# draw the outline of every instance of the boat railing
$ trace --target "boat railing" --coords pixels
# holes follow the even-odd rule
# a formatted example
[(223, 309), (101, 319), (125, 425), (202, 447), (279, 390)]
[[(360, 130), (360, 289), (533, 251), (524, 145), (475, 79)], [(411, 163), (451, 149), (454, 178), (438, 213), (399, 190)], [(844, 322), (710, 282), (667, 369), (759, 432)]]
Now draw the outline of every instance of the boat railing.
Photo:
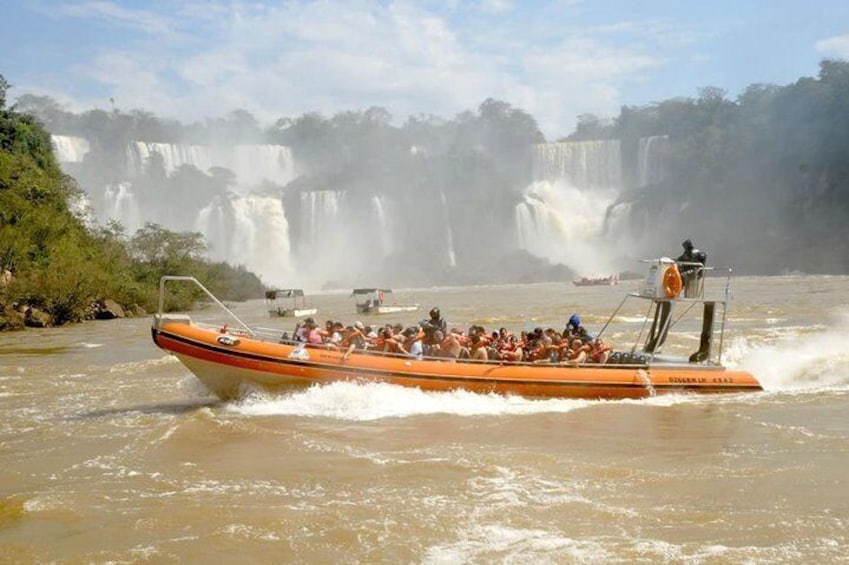
[[(733, 272), (731, 267), (714, 267), (695, 262), (673, 261), (667, 258), (668, 264), (675, 263), (680, 271), (682, 267), (693, 267), (693, 281), (695, 285), (688, 294), (685, 287), (678, 296), (667, 298), (671, 300), (685, 301), (689, 300), (702, 301), (730, 301), (731, 293), (731, 281)], [(644, 289), (630, 295), (642, 298), (660, 298), (650, 294), (646, 294)], [(652, 260), (642, 259), (641, 263), (657, 263), (658, 259)], [(646, 281), (648, 289), (648, 281)]]
[(165, 275), (160, 278), (159, 290), (158, 313), (155, 318), (155, 323), (158, 327), (159, 320), (161, 320), (165, 314), (164, 309), (166, 287), (166, 283), (171, 282), (189, 282), (195, 285), (216, 305), (224, 311), (242, 327), (241, 331), (250, 336), (256, 336), (255, 331), (245, 323), (223, 303), (216, 297), (199, 281), (194, 277), (190, 276), (172, 275)]
[[(666, 356), (662, 355), (662, 350), (667, 334), (677, 333), (674, 329), (684, 320), (691, 320), (700, 314), (690, 314), (694, 309), (701, 314), (703, 339), (708, 344), (704, 352), (702, 343), (698, 352), (701, 358), (696, 360), (691, 358), (685, 361), (689, 364), (696, 362), (702, 365), (721, 366), (728, 306), (731, 299), (731, 282), (733, 270), (729, 267), (707, 267), (700, 263), (676, 262), (677, 265), (695, 266), (696, 270), (692, 282), (695, 290), (687, 294), (683, 288), (678, 295), (665, 295), (665, 288), (657, 286), (653, 273), (649, 272), (644, 285), (640, 290), (626, 294), (597, 335), (604, 335), (609, 325), (632, 299), (646, 301), (646, 309), (643, 315), (643, 322), (629, 351), (631, 355), (644, 355), (648, 365), (673, 362)], [(646, 263), (670, 265), (674, 262), (670, 259), (641, 261)], [(705, 326), (705, 319), (709, 314), (712, 322)]]

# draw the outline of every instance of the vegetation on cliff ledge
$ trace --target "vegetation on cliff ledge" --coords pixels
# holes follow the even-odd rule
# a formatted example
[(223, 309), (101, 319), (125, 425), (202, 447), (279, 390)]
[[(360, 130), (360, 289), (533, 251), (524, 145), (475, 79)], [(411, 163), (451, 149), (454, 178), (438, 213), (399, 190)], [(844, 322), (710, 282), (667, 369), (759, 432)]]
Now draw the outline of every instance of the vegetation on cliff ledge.
[[(157, 306), (158, 279), (164, 274), (192, 274), (218, 295), (230, 301), (262, 296), (263, 287), (259, 278), (243, 269), (201, 259), (206, 244), (199, 233), (174, 233), (155, 224), (147, 224), (133, 235), (125, 234), (119, 223), (88, 227), (72, 207), (83, 199), (74, 179), (62, 173), (54, 156), (49, 134), (35, 118), (6, 107), (6, 95), (11, 85), (0, 74), (0, 329), (14, 329), (25, 325), (58, 325), (95, 317), (108, 300), (135, 314), (154, 310)], [(196, 291), (187, 287), (180, 293), (170, 293), (167, 309), (189, 309), (200, 297)]]

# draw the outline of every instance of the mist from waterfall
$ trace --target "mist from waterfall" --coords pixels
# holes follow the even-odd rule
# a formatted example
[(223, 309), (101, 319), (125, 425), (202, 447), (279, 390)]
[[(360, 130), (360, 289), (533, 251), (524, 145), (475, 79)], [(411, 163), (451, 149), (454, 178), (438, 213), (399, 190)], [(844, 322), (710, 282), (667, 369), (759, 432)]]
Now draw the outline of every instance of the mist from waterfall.
[(259, 274), (264, 282), (273, 286), (283, 286), (290, 282), (294, 274), (290, 258), (289, 228), (281, 200), (277, 197), (257, 195), (232, 196), (223, 198), (218, 197), (200, 211), (194, 228), (205, 235), (208, 243), (208, 255), (212, 259), (245, 266), (249, 270)]
[(236, 145), (230, 146), (208, 145), (192, 145), (145, 142), (133, 142), (127, 146), (127, 157), (128, 167), (132, 175), (142, 175), (153, 154), (157, 152), (161, 157), (166, 173), (171, 174), (181, 166), (190, 165), (205, 173), (213, 167), (221, 167), (231, 170), (239, 181), (235, 188), (244, 195), (250, 188), (267, 181), (283, 186), (295, 178), (295, 169), (291, 151), (288, 147), (276, 145)]
[(577, 272), (586, 275), (603, 275), (615, 272), (614, 254), (609, 242), (604, 237), (603, 230), (606, 210), (615, 200), (622, 188), (622, 167), (619, 140), (602, 140), (596, 141), (564, 142), (541, 144), (537, 146), (533, 158), (534, 181), (524, 191), (523, 201), (516, 206), (515, 215), (519, 247), (537, 256), (568, 265)]
[(140, 210), (130, 182), (119, 182), (119, 183), (107, 185), (104, 190), (103, 194), (102, 205), (103, 214), (105, 218), (120, 220), (127, 233), (132, 233), (143, 226), (142, 214)]
[[(258, 274), (268, 285), (288, 284), (293, 274), (289, 228), (280, 192), (297, 174), (290, 147), (278, 145), (200, 145), (135, 141), (124, 148), (125, 161), (119, 174), (122, 179), (86, 187), (95, 219), (104, 224), (111, 220), (119, 220), (130, 236), (147, 221), (157, 222), (167, 229), (182, 231), (189, 229), (199, 231), (206, 240), (209, 258), (243, 266)], [(190, 167), (204, 174), (217, 167), (232, 171), (234, 180), (227, 188), (227, 195), (188, 193), (189, 188), (172, 179), (184, 167)], [(79, 137), (52, 135), (52, 141), (61, 164), (77, 173), (91, 149), (89, 142)], [(154, 163), (162, 168), (163, 177), (157, 177), (151, 169)]]
[(52, 135), (51, 140), (58, 161), (65, 164), (76, 163), (81, 163), (90, 150), (90, 143), (85, 139), (80, 137), (60, 135)]
[[(283, 189), (298, 173), (290, 148), (278, 145), (203, 145), (136, 141), (125, 146), (125, 179), (103, 185), (100, 192), (88, 195), (99, 221), (120, 220), (129, 235), (151, 220), (168, 229), (199, 231), (207, 241), (209, 258), (243, 266), (257, 273), (267, 285), (317, 288), (333, 282), (377, 287), (399, 272), (415, 278), (422, 264), (430, 264), (435, 269), (458, 269), (454, 212), (469, 209), (471, 192), (448, 193), (440, 187), (429, 193), (395, 189), (391, 183), (368, 190), (312, 186), (287, 192)], [(628, 205), (611, 206), (624, 188), (621, 146), (618, 139), (538, 144), (534, 149), (530, 166), (534, 180), (523, 190), (522, 201), (513, 208), (516, 247), (587, 276), (607, 275), (617, 270), (617, 261), (630, 246), (627, 230), (614, 227), (628, 218)], [(667, 142), (665, 135), (640, 140), (634, 177), (642, 184), (662, 179), (663, 171), (659, 158)], [(200, 174), (222, 167), (233, 172), (224, 192), (207, 192), (179, 184), (192, 178), (186, 167)], [(85, 139), (54, 135), (57, 152), (63, 159), (81, 159), (72, 166), (83, 164), (90, 149)], [(464, 240), (475, 236), (468, 229), (480, 220), (476, 217), (457, 226)], [(605, 230), (605, 218), (609, 211), (608, 225), (613, 218), (614, 229)], [(486, 206), (478, 216), (496, 212)], [(437, 222), (421, 221), (425, 218), (440, 218)]]
[[(625, 189), (621, 144), (620, 140), (596, 140), (592, 141), (572, 141), (541, 144), (536, 147), (533, 158), (534, 181), (525, 189), (522, 202), (516, 206), (515, 217), (519, 246), (537, 256), (565, 264), (585, 276), (608, 275), (633, 264), (633, 254), (638, 247), (631, 232), (630, 204), (615, 204)], [(668, 136), (654, 136), (638, 140), (635, 177), (638, 187), (662, 181), (664, 177), (663, 162), (668, 140)]]

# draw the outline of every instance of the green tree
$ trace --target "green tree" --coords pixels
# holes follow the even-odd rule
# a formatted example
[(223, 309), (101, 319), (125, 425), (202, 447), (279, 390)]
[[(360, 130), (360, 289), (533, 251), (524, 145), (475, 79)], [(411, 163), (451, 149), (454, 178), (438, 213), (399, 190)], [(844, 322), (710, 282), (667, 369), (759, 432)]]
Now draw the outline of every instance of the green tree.
[(2, 74), (0, 74), (0, 111), (5, 110), (7, 95), (7, 93), (11, 86)]

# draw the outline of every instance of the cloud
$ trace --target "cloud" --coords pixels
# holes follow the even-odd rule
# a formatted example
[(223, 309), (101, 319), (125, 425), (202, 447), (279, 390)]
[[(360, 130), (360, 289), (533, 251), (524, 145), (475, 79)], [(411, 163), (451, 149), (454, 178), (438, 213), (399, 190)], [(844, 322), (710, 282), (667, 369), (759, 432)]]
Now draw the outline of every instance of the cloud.
[(301, 1), (269, 4), (224, 1), (179, 3), (167, 16), (147, 10), (131, 10), (107, 1), (82, 2), (61, 8), (62, 17), (92, 20), (131, 28), (142, 36), (126, 46), (103, 45), (97, 57), (79, 63), (75, 72), (96, 82), (122, 109), (141, 108), (186, 121), (220, 115), (242, 107), (266, 122), (315, 110), (327, 114), (376, 106), (386, 107), (397, 120), (423, 113), (450, 117), (489, 98), (502, 99), (533, 114), (546, 134), (563, 135), (572, 130), (578, 113), (610, 114), (619, 111), (624, 85), (630, 80), (639, 80), (666, 62), (659, 45), (672, 42), (679, 48), (691, 38), (665, 21), (623, 22), (593, 29), (564, 26), (564, 17), (577, 3), (564, 1), (548, 7), (557, 13), (526, 9), (507, 0), (484, 0), (473, 10), (407, 2), (382, 2), (367, 0), (339, 4)]
[(102, 0), (67, 4), (54, 7), (44, 12), (52, 17), (67, 17), (85, 19), (97, 19), (106, 21), (111, 25), (115, 25), (136, 30), (161, 37), (168, 36), (174, 34), (174, 30), (168, 18), (147, 10), (135, 10), (126, 8), (112, 1)]
[(509, 0), (482, 0), (480, 3), (481, 12), (493, 14), (499, 14), (511, 11), (513, 8), (513, 3)]
[(843, 58), (849, 59), (849, 34), (839, 36), (835, 36), (819, 41), (815, 44), (816, 49), (820, 52), (833, 54)]

